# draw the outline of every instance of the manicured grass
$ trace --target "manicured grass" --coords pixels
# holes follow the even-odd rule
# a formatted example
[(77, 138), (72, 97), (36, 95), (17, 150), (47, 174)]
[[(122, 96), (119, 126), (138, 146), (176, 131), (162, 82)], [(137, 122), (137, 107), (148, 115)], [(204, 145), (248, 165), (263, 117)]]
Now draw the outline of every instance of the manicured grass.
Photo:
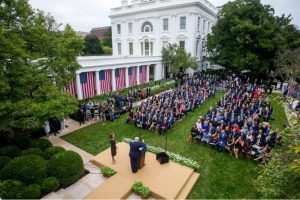
[(270, 122), (272, 125), (272, 129), (274, 130), (278, 128), (279, 129), (281, 129), (288, 125), (288, 121), (283, 107), (282, 104), (283, 101), (280, 98), (280, 94), (272, 94), (270, 97), (271, 101), (271, 105), (274, 110), (272, 117), (273, 119), (274, 117), (274, 121), (271, 120)]
[[(219, 152), (205, 145), (197, 143), (189, 144), (186, 141), (191, 128), (200, 115), (205, 115), (209, 108), (214, 106), (224, 93), (217, 93), (215, 97), (210, 99), (202, 105), (195, 111), (186, 117), (169, 130), (168, 134), (168, 150), (190, 158), (198, 162), (201, 166), (199, 171), (200, 177), (188, 198), (198, 199), (207, 198), (259, 198), (255, 192), (252, 180), (255, 179), (260, 168), (260, 166), (250, 160), (244, 159), (236, 160), (228, 154)], [(67, 141), (94, 155), (98, 154), (110, 146), (108, 138), (110, 132), (114, 131), (116, 134), (116, 140), (120, 141), (125, 137), (133, 138), (136, 136), (142, 137), (147, 144), (160, 147), (164, 147), (164, 136), (160, 136), (152, 132), (137, 128), (130, 124), (125, 123), (128, 115), (126, 114), (114, 122), (101, 123), (95, 124), (63, 137)], [(274, 109), (274, 115), (281, 112), (280, 105), (277, 105)], [(281, 118), (275, 117), (275, 121), (272, 121), (273, 124), (280, 122), (278, 126), (282, 123)]]

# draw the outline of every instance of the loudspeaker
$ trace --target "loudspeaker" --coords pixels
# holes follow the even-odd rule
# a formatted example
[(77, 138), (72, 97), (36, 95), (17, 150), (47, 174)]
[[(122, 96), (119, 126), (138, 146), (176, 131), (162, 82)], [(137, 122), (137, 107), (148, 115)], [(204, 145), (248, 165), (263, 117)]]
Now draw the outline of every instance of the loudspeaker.
[(158, 160), (160, 164), (164, 164), (169, 162), (169, 156), (164, 152), (160, 152), (162, 153), (158, 153), (156, 156), (156, 160)]

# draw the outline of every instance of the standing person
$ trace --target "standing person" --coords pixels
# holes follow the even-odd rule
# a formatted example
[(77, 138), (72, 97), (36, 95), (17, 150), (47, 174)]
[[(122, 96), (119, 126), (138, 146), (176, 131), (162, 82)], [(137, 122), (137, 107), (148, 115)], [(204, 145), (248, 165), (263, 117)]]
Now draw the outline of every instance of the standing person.
[(50, 128), (49, 121), (45, 121), (44, 126), (43, 126), (47, 137), (48, 137), (50, 132)]
[(137, 173), (139, 166), (138, 167), (139, 162), (139, 158), (141, 153), (139, 149), (143, 147), (139, 141), (139, 137), (135, 137), (135, 140), (129, 144), (130, 146), (130, 150), (129, 154), (131, 165), (132, 173)]
[(147, 98), (150, 97), (151, 93), (150, 85), (148, 83), (148, 87), (146, 89), (146, 96)]
[(80, 125), (83, 124), (84, 124), (84, 113), (83, 106), (81, 106), (78, 110), (78, 117)]
[(114, 157), (115, 157), (117, 153), (116, 150), (117, 149), (115, 141), (115, 134), (112, 132), (109, 137), (111, 146), (111, 150), (112, 162), (114, 164), (116, 164), (116, 161)]

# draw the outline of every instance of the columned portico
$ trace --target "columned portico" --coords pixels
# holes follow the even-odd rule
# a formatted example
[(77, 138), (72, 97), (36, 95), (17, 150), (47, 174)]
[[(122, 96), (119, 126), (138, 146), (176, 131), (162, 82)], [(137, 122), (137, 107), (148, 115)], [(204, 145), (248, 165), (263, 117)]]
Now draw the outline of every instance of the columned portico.
[(137, 66), (136, 73), (136, 77), (137, 85), (141, 84), (140, 83), (140, 70), (139, 66)]
[(160, 80), (162, 76), (161, 77), (162, 65), (163, 64), (159, 63), (155, 65), (154, 72), (154, 79), (155, 81)]
[(115, 73), (115, 69), (112, 69), (111, 71), (112, 75), (111, 73), (112, 76), (112, 80), (111, 78), (112, 82), (112, 91), (116, 91), (116, 84)]
[(129, 67), (125, 67), (125, 84), (126, 88), (129, 87), (129, 82), (128, 71)]
[(82, 90), (80, 82), (80, 73), (76, 73), (76, 88), (77, 96), (78, 100), (82, 100), (83, 98), (82, 94)]
[(96, 94), (99, 95), (101, 94), (100, 80), (99, 77), (99, 71), (94, 72), (96, 73), (96, 77), (95, 75), (96, 79), (95, 83), (96, 81)]

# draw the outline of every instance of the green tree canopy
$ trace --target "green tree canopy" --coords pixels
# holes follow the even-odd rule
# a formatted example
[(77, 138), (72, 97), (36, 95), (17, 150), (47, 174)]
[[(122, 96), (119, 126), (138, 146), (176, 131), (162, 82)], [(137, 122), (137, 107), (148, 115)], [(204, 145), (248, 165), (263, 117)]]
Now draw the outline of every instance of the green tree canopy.
[(56, 116), (62, 118), (72, 112), (76, 107), (76, 101), (69, 95), (60, 91), (65, 87), (74, 76), (76, 71), (79, 67), (77, 61), (77, 57), (82, 49), (83, 41), (76, 34), (68, 24), (63, 31), (59, 31), (59, 26), (51, 15), (46, 16), (43, 12), (33, 10), (26, 0), (3, 0), (0, 4), (0, 105), (0, 133), (8, 132), (13, 133), (17, 133), (21, 131), (39, 127), (50, 117)]
[(104, 46), (107, 46), (112, 48), (112, 34), (111, 27), (105, 32), (103, 41), (102, 42)]
[(273, 10), (270, 6), (261, 4), (260, 0), (235, 0), (224, 5), (218, 15), (218, 20), (216, 24), (212, 29), (212, 33), (208, 37), (208, 49), (212, 61), (225, 67), (238, 74), (244, 70), (250, 70), (253, 76), (264, 76), (269, 70), (273, 68), (273, 61), (281, 44), (279, 26)]
[(84, 38), (85, 44), (85, 46), (83, 50), (84, 55), (88, 56), (95, 55), (100, 55), (104, 53), (102, 47), (101, 48), (101, 43), (99, 39), (94, 35), (88, 35)]
[(187, 53), (185, 49), (181, 48), (176, 44), (168, 44), (168, 46), (167, 47), (163, 47), (162, 50), (163, 63), (172, 65), (171, 66), (171, 68), (173, 72), (177, 72), (181, 70), (184, 70), (190, 67), (196, 71), (198, 66), (196, 60), (192, 57), (190, 53)]

